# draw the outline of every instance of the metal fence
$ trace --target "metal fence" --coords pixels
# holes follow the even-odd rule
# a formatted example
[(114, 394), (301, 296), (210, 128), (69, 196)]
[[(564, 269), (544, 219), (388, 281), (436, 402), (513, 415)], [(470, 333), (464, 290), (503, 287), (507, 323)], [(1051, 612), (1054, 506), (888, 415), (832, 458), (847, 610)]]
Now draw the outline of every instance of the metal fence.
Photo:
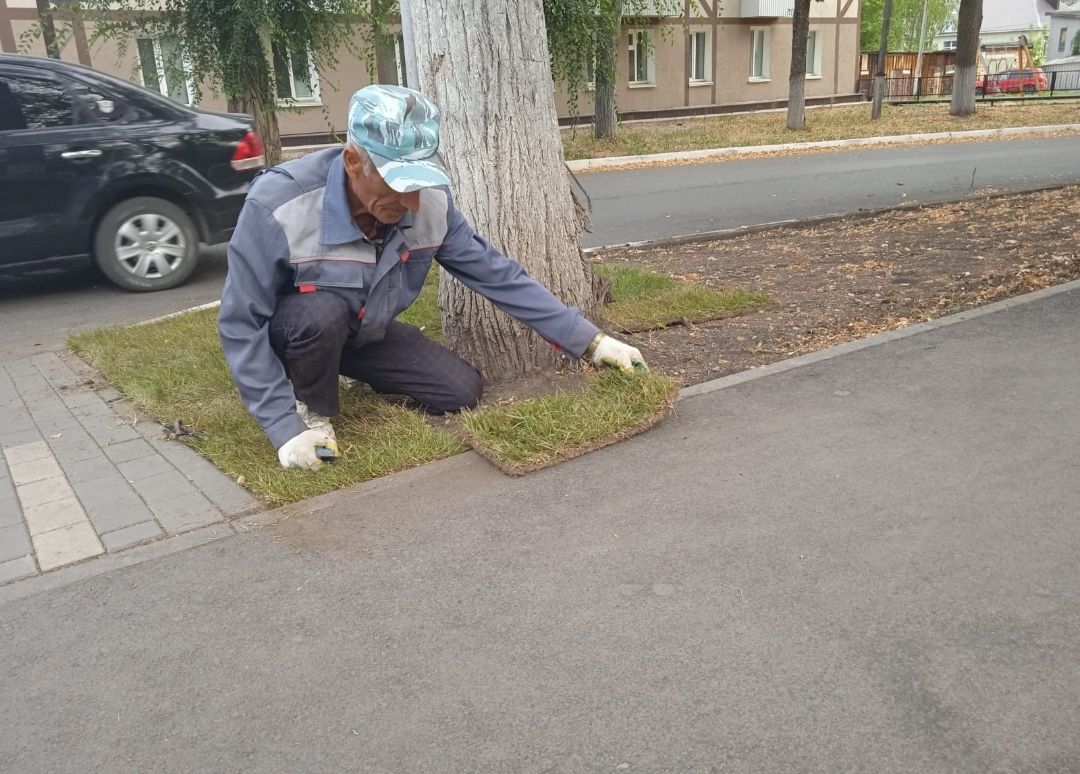
[[(996, 101), (1006, 99), (1038, 99), (1072, 97), (1080, 97), (1080, 65), (1071, 65), (1041, 69), (1016, 69), (978, 76), (976, 80), (976, 99), (987, 101)], [(897, 103), (942, 100), (952, 96), (954, 76), (950, 75), (916, 78), (908, 73), (895, 73), (885, 79), (885, 101)], [(869, 101), (872, 97), (874, 76), (863, 74), (859, 79), (858, 90)]]

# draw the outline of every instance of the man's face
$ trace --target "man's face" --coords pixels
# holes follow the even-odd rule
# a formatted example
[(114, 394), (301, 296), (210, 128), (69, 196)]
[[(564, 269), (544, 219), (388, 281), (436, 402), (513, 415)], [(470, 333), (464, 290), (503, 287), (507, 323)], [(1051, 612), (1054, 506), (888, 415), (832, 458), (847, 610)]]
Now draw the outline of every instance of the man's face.
[(365, 173), (364, 164), (355, 149), (347, 147), (344, 153), (344, 160), (347, 182), (354, 218), (359, 214), (355, 206), (358, 203), (381, 223), (392, 224), (399, 222), (407, 210), (414, 212), (419, 208), (420, 192), (400, 193), (389, 187), (373, 167), (369, 173)]

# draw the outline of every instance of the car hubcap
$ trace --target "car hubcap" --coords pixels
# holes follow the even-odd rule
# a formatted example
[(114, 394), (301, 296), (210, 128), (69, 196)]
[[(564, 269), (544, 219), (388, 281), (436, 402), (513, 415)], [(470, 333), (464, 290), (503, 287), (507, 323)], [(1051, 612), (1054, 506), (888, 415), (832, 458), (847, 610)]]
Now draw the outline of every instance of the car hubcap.
[(177, 224), (165, 216), (154, 213), (144, 213), (130, 218), (118, 230), (115, 242), (117, 260), (126, 271), (145, 279), (160, 279), (175, 271), (184, 259), (187, 244), (182, 231)]

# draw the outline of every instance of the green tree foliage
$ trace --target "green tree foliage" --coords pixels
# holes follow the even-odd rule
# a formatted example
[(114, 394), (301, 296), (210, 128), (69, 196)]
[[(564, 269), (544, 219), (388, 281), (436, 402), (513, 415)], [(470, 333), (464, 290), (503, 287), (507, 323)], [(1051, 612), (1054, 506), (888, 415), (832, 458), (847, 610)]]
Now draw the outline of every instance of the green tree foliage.
[(1032, 61), (1035, 66), (1040, 66), (1045, 63), (1048, 44), (1048, 40), (1049, 30), (1044, 28), (1027, 34), (1028, 48)]
[(1075, 56), (1080, 55), (1080, 31), (1079, 29), (1072, 41), (1072, 46), (1071, 55)]
[[(565, 86), (571, 113), (577, 115), (578, 99), (589, 83), (614, 83), (617, 59), (613, 56), (598, 56), (598, 51), (605, 50), (604, 41), (617, 39), (624, 25), (650, 27), (649, 19), (657, 16), (682, 17), (683, 7), (681, 0), (544, 0), (545, 20), (553, 77)], [(621, 50), (617, 45), (614, 52), (616, 57)]]
[[(922, 17), (923, 0), (894, 0), (892, 20), (890, 26), (889, 51), (916, 51), (918, 47)], [(862, 0), (861, 11), (860, 46), (862, 51), (877, 51), (880, 45), (884, 0)], [(924, 50), (929, 50), (934, 36), (947, 29), (957, 6), (956, 0), (930, 0), (928, 8), (926, 34)]]
[(225, 97), (231, 108), (252, 114), (271, 163), (281, 158), (277, 124), (277, 98), (276, 79), (289, 76), (274, 71), (272, 51), (289, 52), (296, 77), (304, 78), (309, 71), (307, 58), (318, 72), (333, 69), (342, 50), (365, 61), (369, 70), (373, 69), (372, 31), (378, 27), (368, 0), (161, 0), (146, 4), (133, 0), (81, 0), (82, 13), (93, 26), (95, 39), (113, 39), (123, 52), (135, 37), (149, 37), (173, 40), (184, 61), (164, 62), (166, 69), (184, 69), (200, 92), (204, 85)]

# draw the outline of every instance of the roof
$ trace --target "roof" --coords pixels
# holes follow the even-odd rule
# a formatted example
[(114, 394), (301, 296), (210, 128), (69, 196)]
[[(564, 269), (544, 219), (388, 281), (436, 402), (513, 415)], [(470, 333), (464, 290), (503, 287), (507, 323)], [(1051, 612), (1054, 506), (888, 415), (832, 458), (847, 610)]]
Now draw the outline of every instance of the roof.
[[(1073, 10), (1070, 6), (1050, 0), (983, 0), (983, 17), (981, 34), (1014, 32), (1018, 34), (1045, 27), (1048, 14), (1054, 12), (1060, 4), (1060, 11)], [(948, 28), (936, 37), (955, 35), (957, 30), (957, 20), (954, 12)]]
[(1080, 65), (1080, 55), (1076, 56), (1069, 56), (1047, 61), (1044, 63), (1043, 67), (1070, 65)]
[(1046, 0), (984, 0), (982, 32), (987, 33), (1015, 31), (1019, 33), (1034, 29), (1041, 29), (1044, 25), (1043, 17), (1054, 10), (1054, 5)]

